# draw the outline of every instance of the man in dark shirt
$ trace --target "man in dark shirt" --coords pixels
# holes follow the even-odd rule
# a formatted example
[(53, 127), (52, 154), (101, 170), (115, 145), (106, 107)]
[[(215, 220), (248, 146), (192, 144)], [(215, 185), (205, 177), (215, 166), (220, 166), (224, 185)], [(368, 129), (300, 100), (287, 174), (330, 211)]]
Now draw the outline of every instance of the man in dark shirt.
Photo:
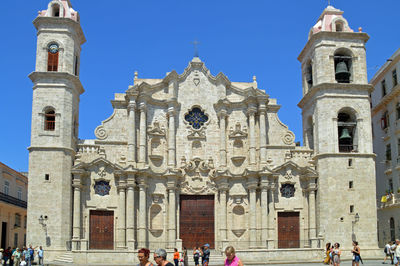
[(203, 249), (202, 252), (202, 265), (204, 266), (208, 266), (209, 262), (210, 252), (209, 248), (210, 246), (209, 244), (205, 244)]

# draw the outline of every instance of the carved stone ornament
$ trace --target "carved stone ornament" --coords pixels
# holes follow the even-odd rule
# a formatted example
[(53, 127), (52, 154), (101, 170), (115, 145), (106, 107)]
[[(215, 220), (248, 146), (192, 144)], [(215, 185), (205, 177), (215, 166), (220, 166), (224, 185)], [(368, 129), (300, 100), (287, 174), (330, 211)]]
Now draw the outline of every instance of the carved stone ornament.
[(181, 184), (181, 191), (184, 193), (195, 194), (199, 194), (203, 193), (208, 194), (214, 193), (217, 189), (216, 185), (211, 179), (215, 172), (214, 165), (212, 158), (211, 158), (206, 162), (199, 158), (195, 158), (187, 162), (185, 158), (182, 158), (181, 162), (182, 166), (181, 167), (185, 174), (184, 180)]
[(162, 137), (160, 136), (165, 136), (165, 128), (160, 126), (160, 123), (156, 121), (157, 122), (154, 122), (152, 127), (149, 127), (147, 131), (148, 135), (153, 136), (157, 136)]
[(288, 180), (294, 179), (293, 178), (292, 170), (288, 169), (286, 173), (283, 177)]
[(193, 81), (196, 86), (198, 86), (200, 82), (200, 79), (198, 78), (194, 78)]
[(188, 139), (191, 140), (205, 140), (206, 138), (205, 128), (202, 128), (198, 130), (189, 129)]
[(157, 204), (161, 204), (163, 201), (164, 195), (161, 193), (154, 193), (150, 196), (152, 196), (152, 199), (153, 203)]
[(230, 195), (231, 199), (232, 199), (232, 203), (239, 205), (245, 203), (245, 198), (247, 198), (247, 195), (242, 194), (238, 194), (236, 195)]
[(100, 166), (98, 169), (97, 174), (99, 177), (104, 178), (107, 174), (106, 167), (104, 166)]
[(108, 137), (108, 133), (107, 132), (103, 126), (104, 125), (102, 125), (98, 126), (95, 130), (95, 135), (98, 139), (103, 140), (107, 138)]
[(242, 236), (246, 230), (247, 229), (232, 229), (232, 231), (237, 238), (238, 236), (238, 238)]
[(231, 126), (230, 131), (229, 137), (232, 138), (246, 138), (248, 134), (247, 133), (247, 129), (245, 126), (242, 131), (241, 124), (238, 122), (237, 122), (234, 130)]
[(289, 131), (287, 131), (284, 135), (282, 139), (285, 144), (289, 145), (293, 144), (295, 137), (293, 133)]

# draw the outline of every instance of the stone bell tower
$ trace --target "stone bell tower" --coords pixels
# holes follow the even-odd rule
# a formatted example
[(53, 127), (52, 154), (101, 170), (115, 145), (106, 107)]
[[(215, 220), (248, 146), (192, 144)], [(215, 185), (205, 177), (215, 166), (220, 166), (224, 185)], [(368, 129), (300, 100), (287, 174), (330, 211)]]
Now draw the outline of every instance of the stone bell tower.
[(370, 37), (360, 29), (357, 33), (351, 29), (341, 10), (328, 6), (322, 13), (314, 27), (310, 29), (308, 41), (298, 58), (301, 63), (303, 86), (303, 97), (298, 106), (302, 109), (304, 144), (314, 150), (314, 160), (319, 176), (318, 180), (317, 209), (317, 234), (327, 242), (338, 242), (346, 249), (350, 248), (353, 240), (358, 240), (366, 251), (377, 248), (375, 186), (375, 156), (372, 149), (371, 115), (369, 101), (369, 93), (373, 88), (368, 84), (366, 66), (366, 52), (365, 45)]
[(47, 10), (40, 11), (33, 23), (37, 30), (37, 40), (36, 69), (29, 76), (33, 83), (33, 92), (31, 138), (31, 145), (29, 149), (29, 179), (27, 244), (41, 245), (48, 250), (50, 257), (68, 249), (71, 232), (71, 200), (71, 169), (74, 159), (78, 135), (79, 101), (84, 90), (79, 79), (79, 68), (81, 45), (86, 41), (79, 22), (79, 14), (73, 10), (69, 0), (54, 0), (49, 3)]

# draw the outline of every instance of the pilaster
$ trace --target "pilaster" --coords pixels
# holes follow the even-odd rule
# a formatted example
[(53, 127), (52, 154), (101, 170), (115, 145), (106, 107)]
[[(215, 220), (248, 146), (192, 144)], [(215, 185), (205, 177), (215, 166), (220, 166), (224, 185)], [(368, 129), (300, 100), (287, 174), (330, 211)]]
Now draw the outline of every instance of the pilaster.
[(261, 166), (266, 166), (267, 164), (267, 140), (266, 119), (266, 99), (262, 98), (263, 99), (259, 99), (259, 106), (258, 110), (259, 114), (259, 123), (260, 131), (259, 129), (260, 145), (260, 162)]
[(225, 109), (221, 109), (217, 114), (219, 119), (220, 129), (220, 166), (223, 168), (227, 166), (227, 161), (226, 142), (226, 121), (227, 113)]
[(119, 197), (118, 203), (119, 203), (118, 209), (119, 213), (118, 221), (117, 234), (117, 249), (125, 249), (126, 247), (126, 187), (127, 187), (126, 183), (126, 179), (124, 176), (120, 176), (120, 178), (119, 182), (117, 186)]
[(73, 244), (72, 246), (73, 250), (80, 250), (81, 232), (81, 189), (82, 185), (81, 184), (81, 180), (83, 173), (74, 173), (74, 177), (72, 182), (73, 192), (73, 201), (74, 199), (73, 206), (73, 233), (72, 240)]
[(134, 218), (135, 218), (134, 209), (135, 204), (134, 201), (135, 197), (134, 196), (135, 186), (136, 188), (135, 179), (135, 174), (131, 173), (132, 174), (128, 174), (127, 183), (127, 200), (126, 204), (127, 222), (126, 233), (127, 237), (127, 246), (129, 250), (135, 250), (135, 237)]
[(249, 146), (250, 162), (249, 164), (254, 167), (256, 164), (256, 148), (255, 129), (255, 114), (257, 110), (257, 109), (254, 104), (250, 104), (247, 111), (247, 114), (249, 118), (249, 136), (250, 140), (249, 141), (250, 145)]
[(249, 224), (250, 240), (250, 244), (249, 246), (254, 248), (257, 247), (257, 222), (256, 201), (256, 190), (258, 186), (258, 183), (256, 178), (250, 178), (247, 184), (247, 185), (249, 192), (249, 208), (250, 206), (249, 215)]
[(172, 167), (172, 168), (176, 167), (176, 142), (175, 123), (175, 119), (176, 111), (175, 102), (171, 102), (169, 103), (168, 112), (168, 118), (169, 124), (168, 131), (169, 129), (168, 138), (168, 167)]
[(140, 126), (139, 131), (140, 129), (140, 134), (139, 139), (140, 137), (139, 150), (139, 162), (141, 165), (143, 168), (146, 162), (146, 147), (147, 145), (146, 134), (147, 129), (146, 128), (146, 115), (147, 109), (146, 104), (145, 102), (141, 102), (139, 106), (140, 112)]
[(138, 237), (137, 241), (139, 247), (145, 247), (147, 242), (146, 232), (147, 228), (146, 224), (147, 212), (146, 205), (147, 207), (146, 196), (147, 185), (145, 179), (146, 178), (140, 177), (139, 184), (139, 208), (138, 233)]
[(135, 163), (136, 161), (136, 124), (135, 120), (136, 114), (135, 112), (136, 108), (136, 96), (129, 96), (128, 110), (129, 114), (128, 123), (129, 124), (128, 129), (128, 156), (127, 154), (128, 163)]
[(169, 202), (168, 207), (168, 247), (170, 248), (174, 248), (176, 243), (176, 191), (177, 187), (176, 186), (176, 181), (175, 177), (169, 177), (168, 180), (167, 186)]

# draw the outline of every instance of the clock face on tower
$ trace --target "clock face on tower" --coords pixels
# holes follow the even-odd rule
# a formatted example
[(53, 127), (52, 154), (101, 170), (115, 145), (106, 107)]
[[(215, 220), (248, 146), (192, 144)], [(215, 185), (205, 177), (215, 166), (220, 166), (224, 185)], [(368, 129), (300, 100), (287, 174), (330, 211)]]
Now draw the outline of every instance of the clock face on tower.
[(57, 53), (59, 50), (59, 48), (57, 44), (53, 44), (49, 45), (48, 51), (53, 54)]

